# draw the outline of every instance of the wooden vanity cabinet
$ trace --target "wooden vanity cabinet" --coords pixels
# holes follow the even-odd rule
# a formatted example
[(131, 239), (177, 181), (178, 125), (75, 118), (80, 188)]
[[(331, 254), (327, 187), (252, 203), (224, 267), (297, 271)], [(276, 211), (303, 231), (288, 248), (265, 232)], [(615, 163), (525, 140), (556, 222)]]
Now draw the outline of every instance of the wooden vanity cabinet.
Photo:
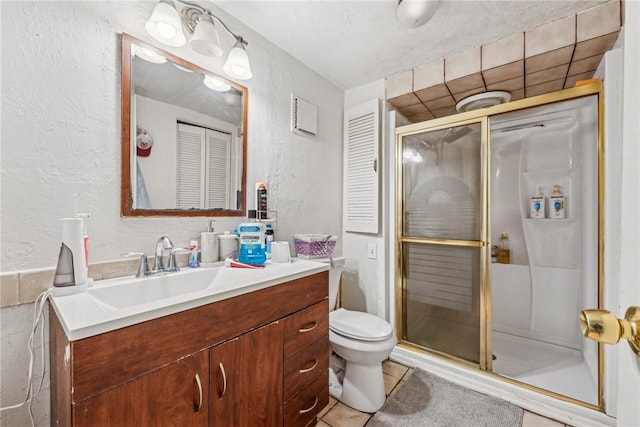
[(282, 338), (281, 323), (275, 322), (210, 349), (211, 389), (210, 398), (211, 426), (235, 425), (240, 426), (276, 426), (282, 424), (282, 358), (277, 356), (282, 352)]
[(75, 404), (73, 410), (73, 424), (77, 426), (126, 426), (130, 425), (143, 426), (154, 426), (165, 425), (169, 420), (173, 425), (194, 426), (209, 426), (208, 388), (209, 374), (208, 351), (203, 351), (106, 392)]
[(206, 426), (307, 426), (328, 403), (328, 272), (322, 272), (271, 287), (76, 341), (68, 341), (54, 310), (50, 310), (51, 372), (51, 424), (67, 426), (108, 426), (123, 425), (150, 426), (173, 425)]

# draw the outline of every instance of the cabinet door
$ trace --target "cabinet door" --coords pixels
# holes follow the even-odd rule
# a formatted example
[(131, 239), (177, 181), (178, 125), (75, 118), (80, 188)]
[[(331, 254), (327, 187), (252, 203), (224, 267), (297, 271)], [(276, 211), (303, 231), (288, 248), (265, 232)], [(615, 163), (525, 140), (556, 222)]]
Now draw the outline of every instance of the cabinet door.
[(232, 426), (236, 427), (247, 426), (275, 426), (282, 425), (283, 411), (283, 382), (282, 337), (281, 326), (277, 321), (266, 326), (243, 335), (237, 338), (212, 348), (210, 352), (211, 380), (211, 426)]
[(78, 403), (74, 405), (73, 413), (74, 425), (79, 426), (162, 426), (208, 426), (208, 409), (209, 373), (207, 356), (209, 352), (201, 352), (187, 358), (94, 397)]

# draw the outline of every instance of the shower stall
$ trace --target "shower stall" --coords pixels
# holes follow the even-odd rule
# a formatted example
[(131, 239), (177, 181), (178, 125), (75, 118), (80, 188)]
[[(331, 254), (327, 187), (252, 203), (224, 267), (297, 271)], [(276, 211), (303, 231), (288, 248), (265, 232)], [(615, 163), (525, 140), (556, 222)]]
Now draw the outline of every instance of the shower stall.
[[(396, 233), (398, 261), (396, 275), (397, 325), (400, 345), (435, 354), (471, 368), (490, 372), (505, 380), (559, 398), (602, 410), (602, 354), (597, 343), (582, 338), (579, 325), (579, 310), (601, 304), (602, 284), (602, 128), (601, 85), (596, 84), (397, 128), (397, 184)], [(491, 255), (491, 247), (497, 245), (502, 232), (509, 238), (510, 263), (497, 263)], [(550, 202), (554, 187), (562, 193), (564, 218), (556, 218)], [(531, 196), (543, 196), (542, 213), (531, 215)]]

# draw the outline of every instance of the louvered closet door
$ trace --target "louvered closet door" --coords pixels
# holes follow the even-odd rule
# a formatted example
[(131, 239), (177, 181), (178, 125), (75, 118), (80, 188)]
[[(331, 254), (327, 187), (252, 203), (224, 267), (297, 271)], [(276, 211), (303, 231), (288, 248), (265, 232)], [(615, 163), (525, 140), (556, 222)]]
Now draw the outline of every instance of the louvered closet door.
[(205, 128), (179, 123), (177, 133), (177, 151), (176, 155), (177, 177), (177, 193), (176, 197), (178, 209), (199, 209), (205, 206), (204, 178), (205, 172), (203, 159), (205, 158)]
[(344, 136), (344, 154), (345, 158), (344, 167), (345, 185), (344, 183), (345, 231), (372, 233), (378, 233), (378, 189), (379, 185), (378, 170), (379, 130), (379, 103), (378, 98), (348, 109), (345, 113)]
[(231, 138), (231, 134), (220, 132), (215, 130), (207, 129), (206, 134), (207, 148), (206, 146), (208, 163), (206, 170), (206, 177), (207, 187), (206, 189), (207, 209), (229, 209), (232, 202), (230, 192), (230, 170), (231, 160), (230, 156)]
[(477, 121), (462, 125), (401, 136), (398, 155), (402, 158), (400, 177), (399, 243), (402, 261), (402, 339), (423, 347), (457, 357), (476, 364), (481, 364), (481, 336), (485, 331), (481, 321), (480, 300), (483, 272), (484, 231), (483, 222), (486, 199), (482, 176), (485, 153), (482, 142), (482, 124)]

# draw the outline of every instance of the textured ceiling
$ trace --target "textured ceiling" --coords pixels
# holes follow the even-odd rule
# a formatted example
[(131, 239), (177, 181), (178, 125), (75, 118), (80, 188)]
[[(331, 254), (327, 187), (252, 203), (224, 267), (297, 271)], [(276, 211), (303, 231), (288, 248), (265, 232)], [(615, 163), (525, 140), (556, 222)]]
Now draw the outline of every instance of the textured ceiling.
[(403, 28), (395, 19), (395, 0), (360, 1), (356, 0), (326, 1), (284, 1), (264, 0), (256, 1), (234, 0), (230, 1), (215, 1), (216, 5), (243, 22), (267, 39), (343, 89), (356, 87), (420, 65), (424, 65), (458, 52), (492, 42), (517, 32), (522, 32), (606, 2), (606, 0), (562, 0), (542, 1), (520, 0), (478, 1), (441, 0), (439, 8), (432, 20), (423, 27), (412, 29)]

